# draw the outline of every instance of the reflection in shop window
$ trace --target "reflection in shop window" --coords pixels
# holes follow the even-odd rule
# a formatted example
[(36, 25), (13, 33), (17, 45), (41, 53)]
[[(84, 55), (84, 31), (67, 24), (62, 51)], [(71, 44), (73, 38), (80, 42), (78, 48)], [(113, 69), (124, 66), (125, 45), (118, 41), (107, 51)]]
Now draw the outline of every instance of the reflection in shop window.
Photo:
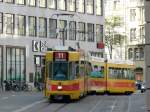
[(7, 52), (6, 56), (7, 54), (6, 63), (6, 71), (7, 69), (6, 76), (6, 80), (11, 80), (24, 81), (25, 79), (25, 49), (23, 48), (13, 48), (7, 47), (6, 52)]

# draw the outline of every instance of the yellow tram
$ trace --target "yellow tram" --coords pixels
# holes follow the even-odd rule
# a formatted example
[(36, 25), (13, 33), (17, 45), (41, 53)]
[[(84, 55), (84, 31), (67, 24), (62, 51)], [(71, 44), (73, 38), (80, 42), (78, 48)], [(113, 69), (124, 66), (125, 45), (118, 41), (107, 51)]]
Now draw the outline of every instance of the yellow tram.
[[(45, 96), (49, 97), (49, 101), (53, 101), (55, 99), (63, 99), (70, 100), (76, 99), (77, 101), (81, 97), (85, 95), (86, 95), (88, 89), (87, 76), (86, 63), (83, 56), (80, 55), (80, 52), (70, 49), (69, 51), (68, 47), (64, 47), (60, 46), (62, 47), (58, 47), (51, 51), (48, 51), (46, 54), (46, 61), (45, 74), (45, 87), (46, 85), (44, 92), (45, 92)], [(81, 56), (82, 57), (82, 61), (81, 58)]]
[(88, 90), (89, 92), (102, 93), (122, 93), (129, 94), (135, 92), (135, 81), (134, 66), (133, 62), (125, 60), (107, 60), (107, 61), (102, 58), (96, 58), (94, 57), (90, 59), (91, 64), (92, 62), (92, 67), (93, 69), (90, 75), (89, 76), (89, 83)]

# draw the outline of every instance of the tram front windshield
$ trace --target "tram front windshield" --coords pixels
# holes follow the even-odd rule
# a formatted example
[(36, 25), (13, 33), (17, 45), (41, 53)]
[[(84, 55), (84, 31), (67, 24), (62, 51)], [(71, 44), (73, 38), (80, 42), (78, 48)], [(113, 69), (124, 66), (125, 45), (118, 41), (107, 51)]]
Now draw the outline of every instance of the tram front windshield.
[(68, 80), (68, 62), (63, 62), (59, 61), (61, 62), (53, 62), (53, 76), (52, 76), (54, 80)]

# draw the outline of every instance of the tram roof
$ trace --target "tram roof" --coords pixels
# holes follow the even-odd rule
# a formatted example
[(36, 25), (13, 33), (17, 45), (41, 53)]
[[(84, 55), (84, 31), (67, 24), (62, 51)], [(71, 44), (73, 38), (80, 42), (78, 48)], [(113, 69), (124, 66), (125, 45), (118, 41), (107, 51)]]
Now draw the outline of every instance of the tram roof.
[(75, 51), (77, 50), (69, 46), (55, 46), (50, 50), (53, 51)]

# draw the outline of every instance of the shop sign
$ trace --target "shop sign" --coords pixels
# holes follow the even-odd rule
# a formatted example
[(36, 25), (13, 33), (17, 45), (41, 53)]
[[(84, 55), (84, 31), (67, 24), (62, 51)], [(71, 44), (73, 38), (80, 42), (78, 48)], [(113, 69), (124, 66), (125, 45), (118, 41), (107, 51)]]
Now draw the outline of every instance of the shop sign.
[(32, 40), (32, 51), (35, 52), (46, 52), (47, 50), (47, 42), (45, 41), (40, 41)]

